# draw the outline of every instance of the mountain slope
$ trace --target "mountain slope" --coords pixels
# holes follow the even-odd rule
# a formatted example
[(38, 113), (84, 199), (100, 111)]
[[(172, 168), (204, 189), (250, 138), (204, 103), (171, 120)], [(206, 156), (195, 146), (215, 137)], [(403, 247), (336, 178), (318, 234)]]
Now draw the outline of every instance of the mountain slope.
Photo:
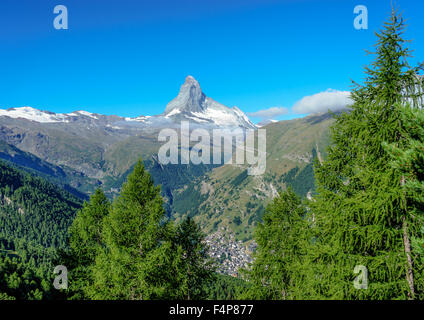
[(87, 195), (77, 190), (75, 187), (78, 186), (83, 189), (90, 188), (90, 180), (83, 176), (78, 172), (68, 167), (62, 166), (62, 167), (54, 165), (37, 157), (31, 153), (25, 152), (15, 147), (0, 140), (0, 158), (7, 164), (18, 169), (22, 170), (45, 179), (52, 182), (79, 198), (83, 200), (87, 199)]
[(178, 218), (190, 215), (201, 225), (208, 235), (222, 227), (231, 233), (235, 234), (237, 240), (247, 241), (251, 239), (254, 226), (261, 220), (264, 209), (270, 200), (290, 184), (300, 196), (304, 197), (314, 189), (313, 162), (316, 157), (325, 157), (324, 151), (329, 142), (329, 127), (333, 120), (329, 114), (321, 114), (298, 119), (269, 124), (265, 126), (267, 139), (267, 159), (265, 175), (251, 176), (247, 175), (247, 166), (226, 165), (216, 168), (175, 193), (174, 214)]
[(55, 248), (62, 248), (66, 246), (68, 235), (68, 229), (77, 211), (81, 206), (80, 200), (53, 184), (43, 179), (9, 166), (0, 160), (0, 250), (19, 255), (24, 260), (32, 260), (31, 264), (42, 265), (50, 263), (55, 253)]
[[(188, 76), (177, 97), (169, 103), (163, 114), (151, 116), (141, 116), (134, 118), (128, 118), (116, 116), (109, 116), (81, 111), (60, 114), (27, 107), (0, 110), (0, 141), (17, 148), (4, 158), (19, 165), (24, 161), (28, 165), (28, 153), (56, 167), (57, 171), (56, 178), (62, 178), (63, 174), (58, 168), (71, 170), (65, 175), (72, 178), (68, 183), (81, 192), (90, 194), (100, 185), (109, 196), (115, 196), (125, 176), (140, 157), (152, 165), (155, 163), (154, 157), (163, 143), (157, 140), (161, 128), (179, 127), (182, 120), (187, 120), (194, 126), (210, 129), (217, 127), (241, 128), (246, 129), (255, 127), (241, 110), (235, 107), (229, 108), (209, 98), (201, 91), (199, 83), (193, 78)], [(182, 166), (179, 170), (182, 175), (192, 178), (194, 174), (202, 174), (208, 171), (207, 166), (200, 170)], [(32, 160), (31, 166), (40, 171), (54, 169)], [(25, 160), (19, 155), (17, 149), (26, 153)], [(167, 190), (173, 185), (171, 180)], [(164, 170), (173, 170), (167, 166)], [(169, 189), (168, 196), (173, 192)], [(191, 172), (183, 173), (185, 169)], [(159, 176), (156, 180), (163, 180)]]

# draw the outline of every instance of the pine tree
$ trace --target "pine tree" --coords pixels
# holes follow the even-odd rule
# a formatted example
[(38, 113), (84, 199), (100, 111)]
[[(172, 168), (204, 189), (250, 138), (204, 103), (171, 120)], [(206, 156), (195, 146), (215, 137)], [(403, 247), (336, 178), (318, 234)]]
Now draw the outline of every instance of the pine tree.
[(254, 262), (247, 274), (250, 285), (248, 291), (241, 297), (252, 299), (291, 299), (298, 298), (299, 281), (302, 281), (301, 276), (301, 271), (307, 246), (308, 238), (308, 223), (305, 219), (306, 209), (291, 188), (282, 193), (271, 202), (267, 208), (262, 223), (258, 224), (255, 234), (255, 239), (257, 243), (257, 249), (254, 255)]
[(189, 216), (181, 222), (177, 229), (174, 242), (177, 248), (176, 252), (180, 255), (180, 264), (178, 268), (178, 273), (180, 277), (179, 281), (183, 294), (182, 298), (188, 300), (196, 300), (205, 299), (206, 295), (206, 288), (215, 278), (215, 270), (214, 261), (208, 256), (208, 247), (205, 243), (205, 237), (199, 226)]
[[(407, 204), (409, 200), (403, 185), (403, 173), (391, 165), (391, 157), (384, 147), (384, 143), (398, 145), (411, 129), (402, 120), (402, 106), (418, 107), (422, 101), (422, 83), (418, 75), (420, 68), (411, 68), (407, 62), (410, 52), (402, 36), (405, 26), (403, 18), (393, 9), (390, 18), (381, 31), (377, 33), (376, 58), (370, 67), (365, 67), (366, 79), (362, 86), (358, 85), (352, 92), (353, 103), (348, 111), (336, 117), (336, 121), (331, 131), (332, 143), (328, 150), (327, 160), (321, 165), (317, 165), (315, 171), (318, 186), (316, 200), (310, 202), (317, 240), (310, 252), (314, 268), (310, 277), (314, 283), (312, 297), (344, 299), (376, 299), (413, 298), (417, 296), (417, 284), (411, 277), (419, 268), (419, 261), (413, 261), (410, 252), (410, 239), (415, 236), (420, 224)], [(356, 289), (354, 283), (356, 266), (365, 266), (368, 271), (368, 289)], [(423, 279), (414, 279), (419, 282)]]
[(103, 227), (104, 247), (97, 256), (94, 268), (94, 284), (90, 296), (95, 299), (115, 299), (140, 300), (165, 298), (170, 299), (179, 294), (176, 282), (176, 278), (173, 272), (176, 268), (176, 260), (171, 239), (173, 234), (172, 226), (163, 222), (164, 216), (163, 202), (160, 192), (160, 187), (156, 187), (141, 161), (139, 161), (123, 186), (119, 196), (113, 202), (110, 214), (105, 218)]

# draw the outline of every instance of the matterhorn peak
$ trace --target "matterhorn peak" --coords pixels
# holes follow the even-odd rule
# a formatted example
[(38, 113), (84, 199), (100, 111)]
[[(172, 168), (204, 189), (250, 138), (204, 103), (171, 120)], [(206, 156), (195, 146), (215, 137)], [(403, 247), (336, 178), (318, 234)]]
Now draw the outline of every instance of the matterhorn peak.
[(181, 87), (178, 96), (169, 102), (165, 110), (165, 115), (173, 114), (177, 112), (202, 112), (204, 108), (204, 103), (206, 96), (202, 92), (199, 84), (197, 80), (193, 77), (189, 75), (186, 78), (184, 83)]
[(200, 86), (198, 82), (193, 76), (189, 75), (188, 75), (185, 80), (185, 83), (189, 83), (197, 86)]
[(206, 124), (227, 127), (232, 127), (255, 128), (255, 126), (240, 109), (236, 107), (230, 108), (213, 100), (205, 95), (202, 91), (199, 82), (193, 77), (189, 75), (185, 78), (185, 82), (181, 87), (177, 97), (172, 100), (166, 107), (165, 112), (161, 115), (176, 121), (189, 121), (201, 124)]

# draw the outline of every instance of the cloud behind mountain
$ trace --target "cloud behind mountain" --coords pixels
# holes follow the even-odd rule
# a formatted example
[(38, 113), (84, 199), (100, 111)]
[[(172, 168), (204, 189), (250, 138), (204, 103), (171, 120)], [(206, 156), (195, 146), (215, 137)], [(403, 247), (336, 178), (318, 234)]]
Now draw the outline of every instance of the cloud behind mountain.
[(295, 103), (292, 108), (292, 112), (299, 114), (304, 114), (326, 112), (330, 110), (334, 112), (343, 110), (348, 108), (348, 107), (352, 102), (349, 91), (342, 91), (331, 89), (327, 89), (326, 91), (322, 92), (312, 95), (303, 97), (302, 99)]

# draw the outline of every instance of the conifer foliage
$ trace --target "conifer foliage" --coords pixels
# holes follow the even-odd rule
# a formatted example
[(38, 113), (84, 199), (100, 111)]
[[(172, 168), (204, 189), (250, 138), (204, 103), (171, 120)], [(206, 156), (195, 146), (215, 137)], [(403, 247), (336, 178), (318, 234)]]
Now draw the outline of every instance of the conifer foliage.
[[(385, 24), (383, 30), (377, 33), (376, 58), (370, 67), (365, 68), (366, 78), (363, 86), (357, 86), (352, 93), (353, 103), (348, 111), (336, 117), (336, 122), (332, 129), (332, 143), (328, 151), (328, 158), (322, 165), (318, 165), (315, 172), (318, 186), (316, 199), (310, 203), (311, 211), (316, 219), (315, 227), (317, 239), (311, 259), (314, 263), (313, 278), (319, 280), (314, 283), (315, 294), (324, 298), (351, 299), (373, 298), (371, 299), (415, 298), (423, 293), (417, 291), (423, 278), (418, 278), (421, 261), (415, 260), (411, 250), (411, 238), (416, 236), (422, 222), (418, 217), (417, 203), (404, 186), (405, 172), (397, 166), (393, 166), (391, 154), (384, 148), (386, 144), (398, 147), (404, 145), (404, 140), (412, 135), (410, 124), (405, 119), (405, 113), (408, 108), (412, 111), (422, 103), (422, 81), (418, 74), (421, 68), (411, 68), (407, 62), (410, 52), (402, 36), (405, 26), (402, 16), (393, 10), (389, 20)], [(357, 289), (354, 284), (356, 266), (365, 266), (368, 272), (368, 288)], [(416, 182), (408, 182), (409, 189)]]
[(251, 268), (247, 273), (248, 278), (251, 285), (244, 298), (265, 299), (292, 299), (296, 297), (296, 289), (299, 285), (298, 280), (307, 246), (307, 233), (308, 225), (305, 219), (305, 215), (306, 211), (300, 200), (290, 187), (286, 192), (280, 193), (267, 208), (263, 218), (263, 222), (258, 225), (256, 230), (255, 239), (258, 245), (255, 255), (255, 260)]
[(88, 298), (89, 290), (93, 284), (92, 275), (92, 267), (98, 254), (103, 247), (103, 242), (102, 231), (104, 218), (109, 214), (110, 208), (110, 203), (104, 194), (101, 189), (97, 189), (91, 197), (89, 202), (85, 202), (82, 209), (77, 214), (70, 229), (70, 248), (69, 253), (62, 252), (62, 257), (67, 260), (67, 266), (72, 269), (70, 276), (68, 297), (71, 299), (83, 299)]
[(111, 203), (99, 189), (78, 213), (70, 230), (71, 238), (69, 252), (63, 255), (71, 269), (70, 288), (67, 296), (71, 299), (142, 300), (153, 299), (199, 299), (205, 296), (205, 287), (214, 277), (214, 266), (207, 254), (207, 247), (204, 242), (204, 236), (197, 224), (189, 218), (176, 227), (166, 219), (160, 187), (154, 185), (150, 175), (139, 161), (123, 186), (120, 195)]
[(99, 252), (93, 269), (94, 273), (94, 284), (92, 294), (93, 298), (108, 299), (134, 299), (139, 300), (146, 299), (163, 298), (172, 293), (170, 286), (174, 283), (171, 271), (172, 265), (172, 244), (167, 238), (167, 225), (163, 223), (164, 213), (159, 187), (155, 186), (150, 176), (145, 170), (140, 160), (124, 184), (118, 198), (113, 202), (110, 214), (105, 218), (103, 228), (104, 248)]
[(204, 241), (205, 236), (199, 227), (191, 217), (186, 217), (177, 228), (175, 235), (175, 242), (176, 250), (181, 258), (177, 273), (181, 276), (180, 280), (182, 292), (181, 299), (194, 300), (205, 299), (207, 295), (206, 290), (208, 285), (210, 285), (216, 278), (214, 261), (209, 257), (208, 248)]
[(422, 283), (424, 262), (424, 221), (423, 217), (424, 209), (424, 111), (420, 108), (411, 108), (407, 106), (401, 109), (402, 115), (402, 121), (405, 125), (405, 129), (401, 143), (383, 144), (390, 155), (392, 160), (391, 165), (402, 174), (401, 183), (406, 199), (404, 203), (405, 207), (412, 219), (416, 221), (418, 226), (421, 225), (421, 229), (416, 235), (411, 237), (410, 251), (409, 256), (409, 263), (412, 264), (415, 260), (416, 268), (415, 280), (413, 272), (408, 275), (410, 284), (415, 286), (411, 286), (411, 290), (423, 291)]

